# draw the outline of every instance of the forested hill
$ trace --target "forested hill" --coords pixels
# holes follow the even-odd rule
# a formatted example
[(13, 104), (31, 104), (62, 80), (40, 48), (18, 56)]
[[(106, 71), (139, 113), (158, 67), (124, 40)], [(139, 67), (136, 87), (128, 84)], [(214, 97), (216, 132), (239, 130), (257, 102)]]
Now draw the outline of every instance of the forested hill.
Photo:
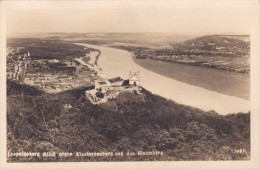
[[(205, 112), (195, 108), (178, 104), (172, 101), (153, 94), (143, 88), (141, 94), (123, 92), (114, 99), (99, 105), (93, 105), (84, 96), (84, 88), (75, 89), (55, 94), (49, 94), (40, 92), (36, 95), (18, 89), (23, 88), (23, 84), (14, 84), (15, 82), (9, 81), (8, 90), (13, 92), (8, 92), (7, 103), (8, 152), (17, 152), (21, 151), (32, 152), (72, 152), (73, 157), (61, 157), (57, 156), (48, 158), (26, 157), (8, 157), (8, 161), (12, 162), (27, 161), (120, 161), (124, 160), (129, 161), (152, 160), (243, 160), (250, 159), (250, 113), (240, 113), (223, 116), (213, 112)], [(111, 152), (116, 152), (161, 151), (163, 155), (148, 156), (150, 155), (140, 156), (136, 155), (130, 156), (96, 157), (77, 157), (73, 155), (77, 152)], [(29, 90), (27, 85), (25, 91), (35, 91), (36, 89)], [(243, 150), (239, 154), (237, 150)]]
[(174, 53), (177, 54), (185, 54), (204, 55), (215, 55), (236, 56), (242, 56), (249, 55), (250, 51), (250, 47), (249, 36), (237, 36), (217, 35), (206, 35), (208, 36), (204, 36), (185, 41), (181, 43), (176, 44), (174, 47)]

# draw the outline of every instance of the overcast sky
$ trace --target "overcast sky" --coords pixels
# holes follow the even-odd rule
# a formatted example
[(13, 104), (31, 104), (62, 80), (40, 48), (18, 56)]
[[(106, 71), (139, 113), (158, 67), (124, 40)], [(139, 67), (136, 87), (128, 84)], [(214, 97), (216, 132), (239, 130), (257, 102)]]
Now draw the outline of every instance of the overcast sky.
[(49, 8), (39, 7), (32, 9), (27, 8), (25, 9), (7, 10), (7, 34), (20, 33), (37, 33), (60, 32), (79, 32), (83, 33), (112, 32), (158, 32), (181, 33), (224, 33), (249, 34), (252, 21), (254, 14), (252, 9), (250, 6), (242, 5), (206, 5), (190, 4), (154, 3), (114, 3), (113, 5), (97, 1), (89, 5), (80, 5), (80, 4), (69, 6), (69, 5), (57, 8), (56, 6)]

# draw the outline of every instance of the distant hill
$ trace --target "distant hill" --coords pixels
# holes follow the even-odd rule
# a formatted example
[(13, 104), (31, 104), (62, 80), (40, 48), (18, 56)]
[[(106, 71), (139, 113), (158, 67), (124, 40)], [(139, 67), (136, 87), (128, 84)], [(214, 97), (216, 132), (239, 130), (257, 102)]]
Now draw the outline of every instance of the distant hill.
[(181, 43), (179, 43), (173, 46), (173, 53), (176, 54), (185, 54), (204, 55), (215, 55), (236, 56), (240, 56), (249, 55), (250, 50), (250, 46), (249, 37), (244, 36), (226, 35), (206, 35), (208, 36), (204, 36), (185, 41)]

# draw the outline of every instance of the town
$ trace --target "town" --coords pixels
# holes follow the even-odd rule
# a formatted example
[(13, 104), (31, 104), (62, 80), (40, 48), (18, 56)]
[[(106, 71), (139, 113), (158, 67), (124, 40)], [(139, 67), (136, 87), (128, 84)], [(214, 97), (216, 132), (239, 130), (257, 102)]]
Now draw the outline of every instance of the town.
[(133, 72), (135, 73), (130, 72), (129, 75), (129, 79), (127, 80), (123, 80), (123, 79), (119, 77), (111, 78), (112, 79), (100, 78), (101, 79), (95, 81), (94, 89), (90, 90), (86, 90), (86, 97), (94, 104), (98, 104), (106, 102), (109, 100), (111, 100), (117, 96), (121, 91), (127, 91), (138, 94), (141, 94), (141, 89), (142, 89), (140, 85), (140, 76), (139, 72)]
[[(105, 75), (101, 73), (101, 69), (97, 65), (97, 61), (93, 62), (93, 57), (89, 60), (78, 58), (68, 61), (62, 61), (55, 59), (48, 59), (30, 60), (30, 51), (25, 51), (22, 49), (8, 49), (7, 78), (14, 80), (18, 82), (37, 87), (47, 93), (56, 93), (80, 87), (88, 87), (88, 90), (85, 91), (86, 98), (90, 100), (94, 104), (98, 104), (106, 102), (114, 98), (122, 91), (127, 91), (139, 94), (141, 89), (140, 82), (140, 72), (129, 72), (129, 79), (122, 79), (121, 77), (117, 77), (109, 78)], [(99, 53), (94, 57), (97, 57), (101, 54)]]

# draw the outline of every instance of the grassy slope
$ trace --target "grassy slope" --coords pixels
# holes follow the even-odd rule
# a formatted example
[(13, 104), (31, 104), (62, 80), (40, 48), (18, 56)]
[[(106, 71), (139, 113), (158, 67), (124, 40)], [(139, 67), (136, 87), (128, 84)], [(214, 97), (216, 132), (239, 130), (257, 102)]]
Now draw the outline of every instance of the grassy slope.
[[(114, 151), (150, 151), (155, 150), (164, 151), (164, 156), (102, 157), (97, 157), (93, 158), (89, 157), (55, 158), (9, 158), (9, 161), (97, 161), (103, 160), (108, 161), (133, 160), (226, 160), (249, 159), (250, 146), (250, 113), (222, 116), (212, 112), (204, 112), (198, 109), (178, 104), (174, 102), (152, 94), (149, 91), (143, 90), (141, 95), (125, 92), (121, 93), (117, 98), (99, 106), (93, 105), (82, 96), (84, 89), (76, 89), (57, 94), (48, 94), (39, 92), (35, 97), (28, 92), (21, 91), (25, 88), (17, 84), (12, 84), (8, 90), (13, 92), (9, 92), (7, 100), (8, 105), (7, 110), (8, 134), (8, 150), (12, 152), (21, 151), (52, 151), (59, 152)], [(246, 149), (247, 152), (242, 154), (235, 154), (233, 151), (241, 148)], [(69, 109), (63, 108), (63, 104), (71, 104), (73, 108)], [(22, 90), (15, 90), (14, 88), (21, 88)]]

